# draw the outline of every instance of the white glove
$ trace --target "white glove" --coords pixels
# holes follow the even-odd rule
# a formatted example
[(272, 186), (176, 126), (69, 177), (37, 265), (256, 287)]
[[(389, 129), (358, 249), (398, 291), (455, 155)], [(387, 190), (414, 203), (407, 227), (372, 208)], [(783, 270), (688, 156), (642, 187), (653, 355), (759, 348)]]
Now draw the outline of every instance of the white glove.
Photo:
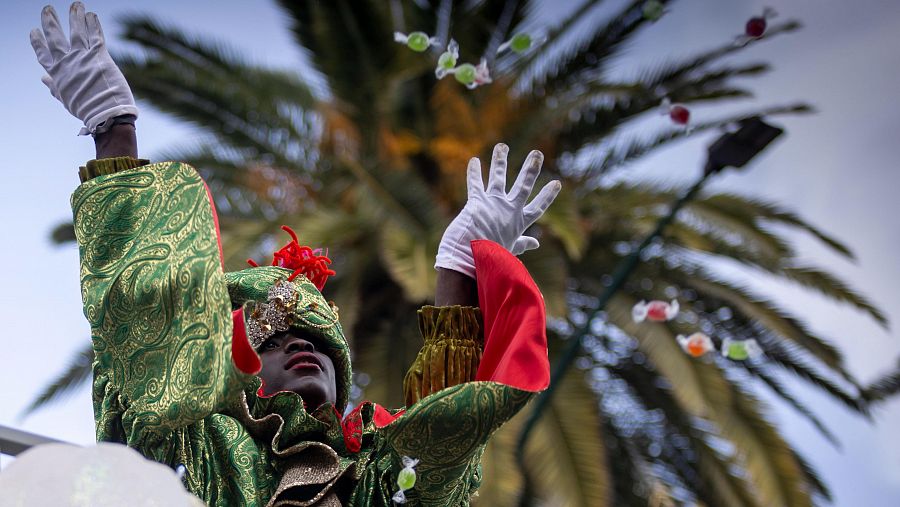
[(42, 32), (39, 28), (31, 31), (30, 40), (38, 60), (47, 72), (42, 81), (71, 114), (84, 122), (80, 135), (93, 134), (104, 132), (104, 123), (109, 119), (126, 114), (137, 116), (138, 112), (133, 96), (125, 78), (108, 53), (99, 20), (94, 12), (85, 13), (85, 6), (80, 2), (73, 2), (69, 12), (70, 40), (66, 39), (58, 17), (52, 6), (45, 6), (41, 14)]
[(544, 155), (538, 151), (530, 152), (510, 192), (505, 193), (508, 146), (499, 143), (494, 148), (487, 190), (484, 189), (480, 160), (476, 157), (470, 160), (467, 173), (468, 201), (460, 213), (447, 228), (439, 246), (435, 267), (454, 270), (475, 278), (474, 259), (470, 244), (472, 240), (486, 239), (500, 244), (514, 255), (539, 247), (538, 239), (522, 235), (527, 228), (540, 218), (556, 197), (561, 188), (561, 183), (555, 180), (545, 185), (534, 199), (526, 205), (540, 171)]

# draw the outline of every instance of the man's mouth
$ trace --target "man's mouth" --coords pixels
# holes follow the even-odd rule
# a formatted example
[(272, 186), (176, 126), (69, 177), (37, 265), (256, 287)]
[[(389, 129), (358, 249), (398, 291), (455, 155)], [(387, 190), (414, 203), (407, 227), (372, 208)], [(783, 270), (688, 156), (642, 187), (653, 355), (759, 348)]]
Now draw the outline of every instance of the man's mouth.
[(284, 367), (285, 370), (293, 369), (316, 368), (321, 372), (323, 369), (321, 362), (312, 352), (298, 352), (289, 358)]

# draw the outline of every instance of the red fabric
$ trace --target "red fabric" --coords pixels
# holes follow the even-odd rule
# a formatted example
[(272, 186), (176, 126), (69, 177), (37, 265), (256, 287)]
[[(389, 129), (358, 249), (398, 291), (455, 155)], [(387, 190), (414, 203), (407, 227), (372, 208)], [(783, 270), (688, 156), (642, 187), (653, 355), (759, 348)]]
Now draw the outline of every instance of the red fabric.
[(479, 304), (483, 316), (485, 344), (484, 352), (474, 380), (498, 382), (518, 389), (535, 392), (545, 389), (549, 384), (550, 378), (546, 331), (546, 317), (543, 297), (524, 265), (503, 247), (489, 240), (476, 240), (471, 243), (475, 264)]
[(405, 411), (401, 411), (394, 415), (381, 406), (372, 402), (367, 401), (362, 403), (344, 417), (341, 423), (346, 449), (351, 452), (358, 452), (361, 448), (364, 423), (362, 415), (362, 411), (367, 405), (371, 405), (374, 409), (373, 420), (376, 428), (381, 428), (391, 423), (400, 417)]
[(231, 349), (233, 362), (240, 371), (246, 374), (257, 375), (261, 369), (261, 362), (260, 358), (251, 345), (246, 334), (243, 312), (240, 308), (233, 311), (233, 328), (232, 345)]
[(349, 452), (358, 452), (361, 448), (361, 444), (363, 425), (361, 410), (364, 405), (359, 405), (343, 419), (342, 424), (345, 446)]
[(377, 428), (381, 428), (391, 423), (405, 413), (405, 409), (400, 411), (396, 414), (392, 414), (382, 406), (375, 404), (375, 410), (373, 418), (375, 424)]

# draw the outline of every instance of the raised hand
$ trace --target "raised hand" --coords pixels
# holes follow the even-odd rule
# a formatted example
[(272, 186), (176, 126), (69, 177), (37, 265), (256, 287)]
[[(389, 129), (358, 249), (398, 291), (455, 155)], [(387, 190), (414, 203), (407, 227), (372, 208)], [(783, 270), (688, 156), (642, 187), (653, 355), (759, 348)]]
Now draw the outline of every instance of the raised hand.
[(561, 189), (561, 183), (555, 180), (545, 185), (531, 202), (526, 204), (540, 171), (544, 156), (538, 151), (530, 152), (511, 190), (506, 193), (506, 180), (508, 147), (504, 144), (499, 144), (494, 147), (487, 188), (483, 184), (481, 164), (478, 158), (472, 158), (469, 163), (467, 176), (468, 200), (464, 208), (448, 227), (443, 236), (438, 251), (435, 267), (453, 270), (475, 278), (474, 261), (470, 242), (479, 239), (486, 239), (496, 242), (515, 255), (539, 246), (538, 239), (523, 235), (524, 231), (540, 218), (556, 197)]
[(30, 34), (30, 40), (38, 61), (48, 73), (41, 80), (71, 114), (85, 123), (79, 134), (96, 134), (105, 131), (109, 119), (124, 115), (137, 115), (138, 111), (131, 91), (125, 78), (108, 53), (99, 19), (95, 13), (86, 12), (82, 2), (73, 2), (69, 10), (70, 36), (66, 37), (56, 12), (51, 5), (43, 8), (41, 15), (42, 29), (33, 29)]

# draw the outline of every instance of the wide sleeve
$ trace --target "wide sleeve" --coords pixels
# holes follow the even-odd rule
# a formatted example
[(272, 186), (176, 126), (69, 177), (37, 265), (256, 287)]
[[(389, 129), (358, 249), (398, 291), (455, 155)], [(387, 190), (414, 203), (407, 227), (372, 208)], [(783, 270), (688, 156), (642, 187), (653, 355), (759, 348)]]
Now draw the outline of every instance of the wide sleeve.
[[(523, 408), (535, 393), (546, 388), (550, 382), (546, 335), (546, 321), (543, 297), (522, 263), (498, 244), (484, 240), (472, 242), (483, 327), (484, 348), (472, 380), (432, 392), (407, 408), (403, 413), (379, 429), (391, 447), (397, 462), (404, 455), (418, 460), (416, 485), (407, 496), (425, 505), (457, 505), (466, 503), (480, 483), (480, 456), (491, 434)], [(482, 340), (475, 336), (463, 337), (461, 330), (478, 332), (480, 327), (464, 317), (459, 312), (441, 308), (437, 313), (446, 312), (443, 318), (433, 319), (440, 326), (425, 336), (450, 336), (456, 339)]]
[(246, 343), (241, 312), (232, 313), (222, 267), (216, 214), (206, 186), (195, 170), (186, 164), (167, 162), (91, 175), (72, 195), (75, 231), (81, 258), (80, 276), (85, 315), (90, 323), (95, 356), (93, 394), (98, 440), (122, 441), (133, 447), (148, 449), (167, 441), (172, 431), (191, 424), (230, 405), (258, 366), (258, 359)]

